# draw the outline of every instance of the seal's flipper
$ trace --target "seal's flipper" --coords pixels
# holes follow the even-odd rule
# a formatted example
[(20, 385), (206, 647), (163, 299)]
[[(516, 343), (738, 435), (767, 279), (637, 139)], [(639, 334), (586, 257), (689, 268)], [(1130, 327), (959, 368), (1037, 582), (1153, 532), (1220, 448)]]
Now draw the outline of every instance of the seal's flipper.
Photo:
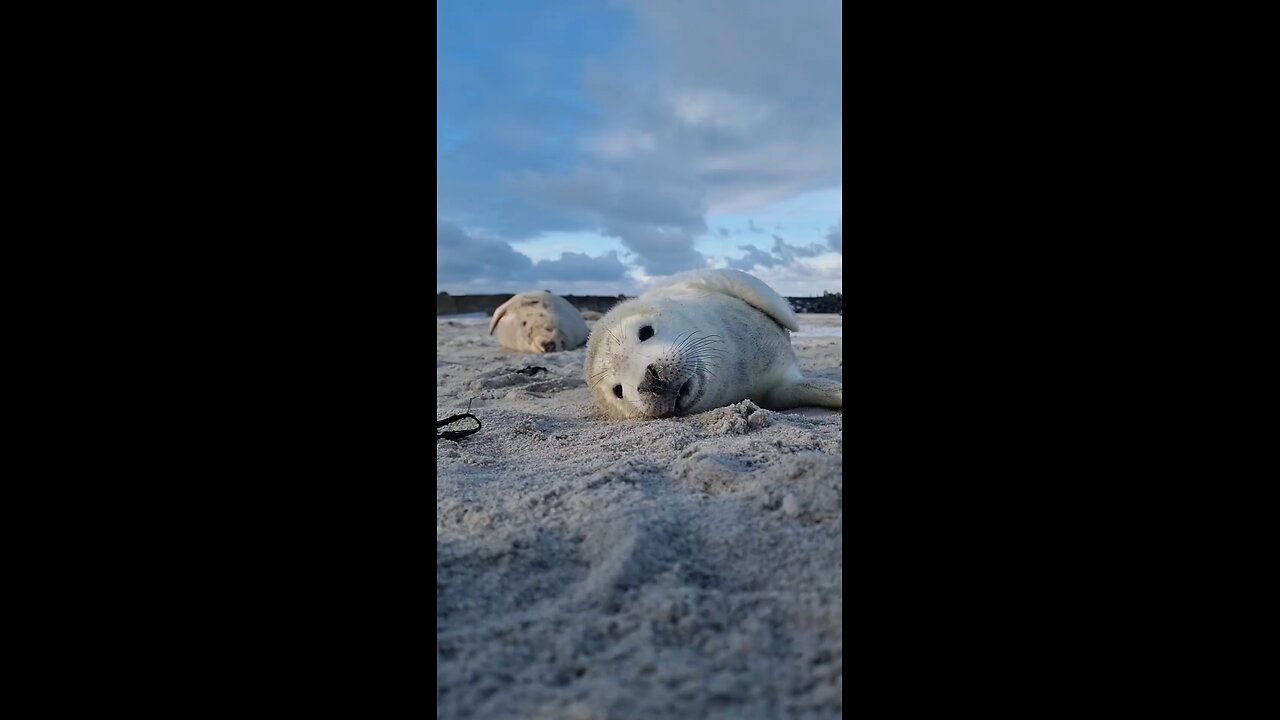
[(768, 403), (775, 409), (782, 410), (805, 406), (816, 406), (842, 410), (842, 382), (818, 378), (803, 377), (775, 388), (770, 392)]
[(731, 269), (695, 270), (674, 276), (670, 282), (663, 285), (685, 285), (701, 287), (738, 298), (769, 316), (786, 328), (793, 331), (799, 331), (798, 320), (788, 301), (762, 281), (746, 273)]
[(517, 294), (508, 299), (493, 312), (489, 325), (489, 334), (492, 335), (500, 320), (513, 306), (520, 296)]

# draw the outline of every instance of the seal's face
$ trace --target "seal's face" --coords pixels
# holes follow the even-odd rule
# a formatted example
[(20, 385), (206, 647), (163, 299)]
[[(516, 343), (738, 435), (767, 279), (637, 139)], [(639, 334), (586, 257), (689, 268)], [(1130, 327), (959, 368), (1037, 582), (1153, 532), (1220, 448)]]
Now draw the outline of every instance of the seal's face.
[(631, 301), (620, 306), (596, 324), (589, 339), (586, 373), (594, 401), (612, 418), (659, 418), (700, 412), (710, 407), (702, 407), (721, 355), (719, 336), (694, 329), (698, 324), (691, 314), (670, 306)]
[(531, 300), (529, 305), (522, 308), (515, 318), (520, 321), (519, 337), (526, 351), (535, 353), (554, 352), (565, 350), (565, 337), (558, 327), (555, 319), (545, 305), (533, 305)]

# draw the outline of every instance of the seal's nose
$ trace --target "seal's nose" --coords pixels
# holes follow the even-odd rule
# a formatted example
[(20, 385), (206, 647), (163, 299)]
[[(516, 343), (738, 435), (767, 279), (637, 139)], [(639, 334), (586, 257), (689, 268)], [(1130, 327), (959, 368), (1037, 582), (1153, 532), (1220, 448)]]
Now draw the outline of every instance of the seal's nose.
[(645, 369), (645, 376), (636, 388), (639, 392), (657, 395), (661, 395), (665, 390), (664, 382), (657, 372), (655, 365), (651, 364)]
[(555, 351), (556, 347), (556, 343), (553, 341), (546, 341), (541, 344), (545, 352), (550, 352)]

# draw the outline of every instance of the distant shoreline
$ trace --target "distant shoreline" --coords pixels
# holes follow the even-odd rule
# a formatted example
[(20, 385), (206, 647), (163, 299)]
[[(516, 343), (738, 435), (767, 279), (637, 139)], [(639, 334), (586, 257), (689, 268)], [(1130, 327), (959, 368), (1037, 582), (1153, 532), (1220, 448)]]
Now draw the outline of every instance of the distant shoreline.
[[(451, 295), (447, 293), (437, 293), (437, 316), (471, 313), (481, 313), (490, 314), (514, 295), (513, 293), (497, 294)], [(820, 297), (786, 297), (793, 309), (798, 313), (842, 313), (843, 301), (841, 293), (827, 293)], [(562, 296), (580, 311), (590, 310), (603, 313), (608, 311), (621, 300), (629, 298), (623, 295), (613, 296), (578, 296), (566, 294)]]

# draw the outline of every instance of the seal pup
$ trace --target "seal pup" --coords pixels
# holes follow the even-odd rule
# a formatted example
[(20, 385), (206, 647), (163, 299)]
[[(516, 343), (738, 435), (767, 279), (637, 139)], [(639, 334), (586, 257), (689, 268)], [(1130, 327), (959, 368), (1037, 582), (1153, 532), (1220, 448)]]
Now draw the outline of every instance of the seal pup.
[(579, 311), (563, 298), (548, 292), (537, 291), (516, 294), (494, 311), (489, 324), (489, 335), (496, 335), (501, 346), (523, 352), (540, 353), (571, 350), (582, 346), (588, 338), (589, 330)]
[(633, 299), (618, 304), (596, 323), (588, 341), (585, 374), (594, 402), (611, 418), (656, 418), (697, 413), (749, 399), (766, 408), (781, 410), (807, 405), (842, 409), (842, 383), (802, 376), (788, 330), (799, 330), (798, 321), (788, 302), (758, 278), (733, 269), (695, 270), (679, 275)]

